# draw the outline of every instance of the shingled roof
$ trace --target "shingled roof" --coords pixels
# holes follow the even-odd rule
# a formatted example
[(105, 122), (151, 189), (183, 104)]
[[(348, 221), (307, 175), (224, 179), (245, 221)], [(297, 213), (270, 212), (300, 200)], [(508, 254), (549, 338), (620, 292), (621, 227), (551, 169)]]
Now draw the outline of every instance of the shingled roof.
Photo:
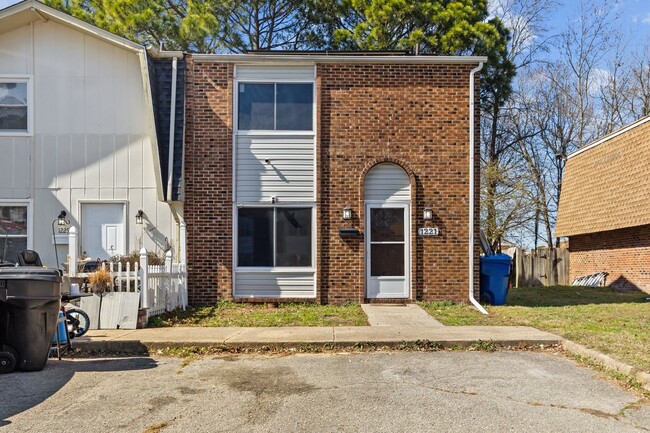
[(556, 226), (556, 236), (560, 237), (599, 232), (650, 224), (650, 116), (646, 116), (629, 125), (590, 144), (569, 155), (565, 169)]

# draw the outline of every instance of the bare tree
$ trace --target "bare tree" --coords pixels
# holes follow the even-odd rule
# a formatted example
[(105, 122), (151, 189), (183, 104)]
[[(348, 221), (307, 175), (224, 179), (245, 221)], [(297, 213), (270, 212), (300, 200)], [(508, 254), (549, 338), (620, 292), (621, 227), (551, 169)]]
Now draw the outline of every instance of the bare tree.
[[(518, 140), (523, 139), (514, 133), (512, 121), (520, 108), (517, 104), (511, 102), (512, 88), (509, 83), (507, 87), (502, 85), (495, 79), (482, 95), (482, 209), (482, 225), (493, 248), (497, 249), (504, 234), (519, 228), (529, 220), (528, 202), (526, 198), (526, 188), (521, 176), (522, 162), (516, 151)], [(496, 0), (490, 3), (490, 7), (494, 14), (500, 18), (509, 29), (510, 36), (505, 59), (511, 66), (510, 70), (504, 70), (503, 74), (509, 74), (511, 80), (517, 71), (528, 67), (536, 61), (538, 54), (548, 51), (549, 39), (545, 35), (544, 19), (547, 13), (558, 5), (555, 0)]]

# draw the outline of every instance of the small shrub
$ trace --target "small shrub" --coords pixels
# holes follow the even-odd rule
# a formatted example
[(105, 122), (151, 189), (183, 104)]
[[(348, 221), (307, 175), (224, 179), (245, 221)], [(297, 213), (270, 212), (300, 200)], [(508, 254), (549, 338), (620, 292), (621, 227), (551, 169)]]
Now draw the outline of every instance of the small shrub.
[[(124, 270), (129, 262), (132, 269), (135, 264), (140, 262), (140, 253), (137, 251), (133, 251), (126, 255), (118, 255), (111, 257), (110, 261), (116, 264), (121, 263)], [(165, 265), (165, 258), (164, 254), (159, 255), (154, 252), (150, 251), (147, 254), (148, 265)]]
[(90, 274), (88, 278), (90, 287), (93, 292), (100, 295), (106, 292), (111, 290), (112, 284), (110, 273), (107, 269), (100, 269)]

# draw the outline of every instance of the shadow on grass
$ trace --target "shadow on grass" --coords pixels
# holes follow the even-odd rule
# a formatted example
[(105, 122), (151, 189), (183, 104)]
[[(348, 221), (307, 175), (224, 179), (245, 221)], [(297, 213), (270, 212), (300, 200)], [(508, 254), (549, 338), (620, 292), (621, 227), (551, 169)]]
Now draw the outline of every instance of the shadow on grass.
[(509, 290), (506, 306), (541, 307), (555, 307), (598, 304), (649, 303), (650, 294), (637, 290), (618, 291), (608, 287), (601, 287), (595, 288), (579, 286), (555, 286), (551, 287), (515, 288)]

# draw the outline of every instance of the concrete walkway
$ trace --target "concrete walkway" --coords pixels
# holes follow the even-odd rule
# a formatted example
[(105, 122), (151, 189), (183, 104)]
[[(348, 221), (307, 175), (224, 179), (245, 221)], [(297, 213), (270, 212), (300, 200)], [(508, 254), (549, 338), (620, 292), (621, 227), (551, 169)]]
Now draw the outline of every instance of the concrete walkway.
[(87, 335), (73, 341), (74, 346), (82, 350), (110, 352), (140, 352), (171, 347), (208, 346), (224, 346), (236, 348), (268, 346), (289, 347), (301, 345), (320, 345), (353, 346), (363, 344), (390, 346), (427, 341), (444, 347), (459, 346), (470, 346), (479, 342), (490, 342), (502, 346), (520, 346), (559, 345), (563, 340), (556, 335), (530, 327), (512, 326), (444, 326), (415, 304), (361, 304), (371, 326), (345, 327), (188, 327), (152, 328), (137, 330), (90, 330)]
[(442, 323), (436, 320), (416, 304), (360, 304), (366, 315), (371, 326), (390, 326), (413, 327), (443, 327)]
[(90, 331), (86, 336), (73, 340), (74, 346), (84, 351), (95, 351), (125, 353), (141, 353), (145, 350), (155, 350), (170, 347), (211, 346), (222, 346), (238, 348), (267, 346), (288, 347), (303, 345), (332, 345), (347, 347), (363, 344), (390, 346), (427, 341), (442, 347), (470, 346), (479, 342), (491, 342), (500, 346), (517, 347), (561, 344), (562, 339), (556, 335), (529, 327), (475, 326), (360, 326), (358, 327), (277, 327), (231, 328), (176, 327), (170, 328), (151, 328), (139, 330), (102, 330)]

